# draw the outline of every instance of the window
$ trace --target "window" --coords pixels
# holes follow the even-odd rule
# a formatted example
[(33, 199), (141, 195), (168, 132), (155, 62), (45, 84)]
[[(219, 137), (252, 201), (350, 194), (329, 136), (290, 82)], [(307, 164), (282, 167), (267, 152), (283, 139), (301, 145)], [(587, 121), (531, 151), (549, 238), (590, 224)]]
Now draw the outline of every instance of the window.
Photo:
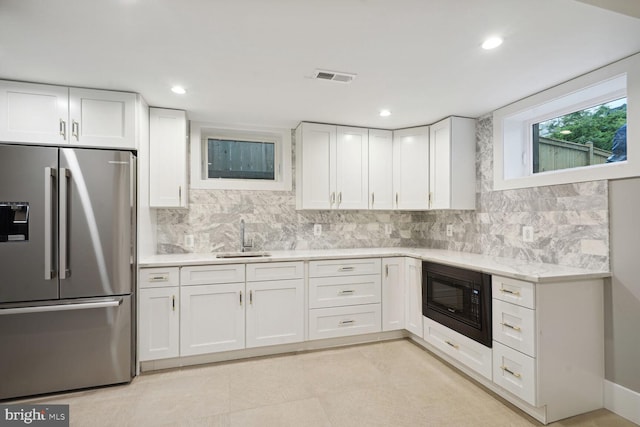
[(196, 123), (191, 123), (191, 188), (210, 189), (278, 190), (291, 191), (291, 131), (287, 129), (241, 128)]
[(493, 113), (494, 139), (494, 188), (498, 190), (606, 179), (640, 176), (640, 149), (631, 142), (640, 129), (638, 110), (640, 106), (640, 53), (497, 110)]
[(241, 179), (274, 180), (275, 176), (274, 170), (275, 160), (275, 142), (265, 141), (246, 141), (212, 138), (207, 138), (206, 146), (208, 163), (207, 164), (207, 178), (234, 179)]
[[(537, 173), (626, 160), (626, 144), (627, 98), (621, 98), (540, 122), (532, 124), (532, 173)], [(612, 154), (615, 140), (616, 154)]]

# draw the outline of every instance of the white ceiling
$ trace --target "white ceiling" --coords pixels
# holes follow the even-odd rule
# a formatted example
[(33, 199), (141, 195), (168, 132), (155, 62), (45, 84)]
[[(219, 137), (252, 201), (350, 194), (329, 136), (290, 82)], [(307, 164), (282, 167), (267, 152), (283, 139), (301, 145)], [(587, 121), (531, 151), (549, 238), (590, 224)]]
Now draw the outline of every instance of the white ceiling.
[[(337, 0), (0, 0), (0, 78), (57, 84), (139, 92), (151, 106), (186, 109), (191, 119), (219, 123), (293, 128), (301, 120), (385, 128), (396, 128), (431, 123), (451, 114), (475, 118), (514, 101), (598, 67), (640, 51), (640, 7), (614, 7), (620, 0)], [(309, 79), (316, 67), (357, 74), (357, 78), (349, 85)], [(479, 49), (484, 37), (496, 34), (504, 37), (505, 43), (493, 52)], [(189, 93), (179, 97), (168, 90), (177, 83), (185, 86)], [(393, 115), (382, 119), (377, 115), (380, 108), (392, 109)], [(611, 8), (619, 13), (593, 6), (588, 2)]]

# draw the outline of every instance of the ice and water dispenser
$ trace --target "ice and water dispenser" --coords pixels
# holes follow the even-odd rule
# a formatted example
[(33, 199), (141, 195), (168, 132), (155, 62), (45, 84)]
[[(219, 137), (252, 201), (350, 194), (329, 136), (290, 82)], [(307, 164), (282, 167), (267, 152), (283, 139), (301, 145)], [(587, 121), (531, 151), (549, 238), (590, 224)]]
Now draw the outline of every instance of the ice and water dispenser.
[(25, 241), (29, 240), (29, 203), (25, 202), (0, 202), (0, 242)]

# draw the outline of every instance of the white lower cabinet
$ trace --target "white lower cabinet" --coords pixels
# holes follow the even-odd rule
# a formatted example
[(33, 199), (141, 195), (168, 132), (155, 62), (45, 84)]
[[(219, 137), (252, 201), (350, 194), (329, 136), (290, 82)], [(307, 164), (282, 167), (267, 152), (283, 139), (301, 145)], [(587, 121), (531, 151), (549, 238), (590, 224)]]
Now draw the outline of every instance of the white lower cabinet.
[[(194, 267), (183, 267), (181, 275), (182, 279), (181, 296), (181, 348), (180, 355), (185, 356), (304, 341), (304, 295), (303, 262), (283, 262), (283, 263), (255, 264), (245, 265), (241, 264)], [(236, 280), (236, 283), (218, 283), (225, 280)], [(207, 281), (214, 284), (190, 285)], [(270, 280), (255, 280), (265, 277)], [(281, 281), (276, 278), (285, 277)]]
[(146, 268), (140, 270), (139, 279), (139, 316), (138, 352), (140, 361), (156, 360), (177, 357), (179, 353), (179, 323), (180, 319), (179, 292), (179, 268), (174, 267), (166, 268)]
[(369, 333), (380, 332), (381, 328), (381, 307), (379, 303), (377, 304), (372, 304), (314, 309), (309, 311), (309, 339), (316, 339), (331, 338), (354, 335)]
[(330, 338), (376, 332), (381, 332), (381, 261), (379, 257), (370, 259), (356, 259), (309, 261), (309, 339)]
[(405, 262), (403, 257), (395, 257), (391, 258), (382, 258), (382, 331), (401, 330), (405, 328), (405, 274), (404, 270)]
[(429, 318), (423, 316), (424, 326), (424, 340), (454, 359), (472, 369), (491, 381), (492, 375), (492, 352), (491, 348), (485, 346), (436, 322)]
[(246, 348), (300, 342), (304, 340), (304, 279), (292, 279), (290, 280), (277, 280), (254, 282), (247, 282), (246, 287), (249, 298), (249, 303), (246, 307)]
[(511, 348), (494, 341), (493, 346), (493, 381), (497, 384), (532, 406), (537, 406), (536, 393), (536, 360)]
[(225, 284), (182, 286), (180, 295), (181, 307), (180, 336), (181, 336), (180, 355), (185, 356), (240, 349), (244, 348), (245, 329), (244, 308), (246, 301), (244, 293), (245, 283), (230, 283)]
[(139, 357), (140, 361), (156, 360), (175, 357), (179, 356), (179, 287), (162, 287), (143, 289), (139, 291), (140, 310), (139, 317)]
[(406, 258), (405, 263), (405, 327), (408, 331), (418, 336), (423, 337), (422, 296), (422, 261), (418, 259)]

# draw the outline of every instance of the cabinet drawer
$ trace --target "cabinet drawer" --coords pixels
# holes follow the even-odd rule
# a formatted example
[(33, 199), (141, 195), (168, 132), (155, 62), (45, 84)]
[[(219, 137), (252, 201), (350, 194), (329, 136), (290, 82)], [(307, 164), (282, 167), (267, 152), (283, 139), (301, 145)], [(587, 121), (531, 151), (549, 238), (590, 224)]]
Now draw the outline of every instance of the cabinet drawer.
[(244, 282), (245, 278), (245, 264), (230, 264), (226, 265), (199, 266), (187, 267), (181, 268), (181, 285), (219, 284), (226, 283)]
[(535, 320), (535, 311), (531, 309), (495, 299), (493, 301), (492, 313), (493, 321), (492, 327), (493, 339), (501, 343), (532, 357), (536, 357), (535, 350), (536, 333)]
[(491, 381), (492, 375), (492, 351), (491, 349), (452, 330), (428, 318), (423, 317), (424, 329), (424, 340), (451, 357), (482, 375)]
[(381, 274), (381, 262), (380, 258), (371, 258), (369, 259), (352, 259), (311, 261), (309, 264), (309, 277), (320, 277), (345, 276), (371, 274)]
[(246, 264), (246, 279), (248, 282), (274, 280), (299, 279), (304, 277), (304, 262), (275, 262), (273, 263), (266, 263)]
[(159, 267), (157, 268), (143, 268), (139, 270), (139, 288), (152, 288), (174, 286), (179, 286), (179, 267)]
[(532, 309), (535, 309), (535, 291), (533, 283), (494, 275), (492, 278), (492, 292), (493, 298), (515, 304)]
[(313, 309), (309, 311), (309, 340), (347, 336), (377, 332), (381, 332), (381, 307), (379, 303), (355, 306)]
[(493, 343), (493, 382), (510, 392), (521, 399), (534, 406), (538, 406), (536, 402), (536, 391), (535, 387), (536, 379), (536, 372), (535, 359), (501, 344), (495, 340)]
[(381, 303), (381, 279), (380, 275), (365, 275), (363, 276), (316, 278), (309, 279), (309, 308), (318, 308), (344, 306), (362, 304)]

